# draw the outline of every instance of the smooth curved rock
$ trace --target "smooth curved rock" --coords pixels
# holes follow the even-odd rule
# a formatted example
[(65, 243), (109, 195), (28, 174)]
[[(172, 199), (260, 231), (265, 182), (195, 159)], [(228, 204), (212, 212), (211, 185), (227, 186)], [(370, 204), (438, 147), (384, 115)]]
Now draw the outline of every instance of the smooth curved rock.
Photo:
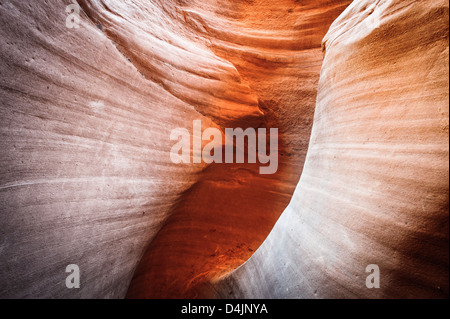
[[(80, 28), (66, 28), (68, 1), (31, 2), (10, 0), (0, 3), (1, 21), (1, 142), (0, 200), (1, 204), (0, 249), (2, 266), (0, 297), (116, 298), (124, 296), (136, 266), (149, 243), (157, 243), (156, 234), (175, 219), (174, 227), (187, 236), (173, 249), (166, 248), (178, 234), (165, 227), (171, 236), (163, 241), (161, 258), (168, 260), (156, 273), (163, 279), (162, 269), (179, 273), (187, 269), (186, 264), (176, 265), (187, 255), (177, 253), (187, 245), (194, 248), (186, 253), (191, 261), (203, 258), (199, 268), (183, 277), (182, 286), (205, 271), (222, 272), (236, 268), (258, 248), (287, 204), (301, 173), (309, 137), (321, 60), (320, 41), (328, 26), (349, 1), (330, 1), (295, 3), (286, 0), (269, 5), (263, 1), (219, 3), (212, 1), (77, 1), (82, 8)], [(203, 127), (275, 126), (280, 128), (280, 168), (277, 176), (263, 177), (256, 173), (257, 166), (235, 165), (205, 169), (206, 165), (173, 165), (169, 159), (171, 129), (191, 127), (193, 120), (202, 120)], [(82, 290), (69, 290), (65, 287), (66, 265), (78, 264), (82, 272)], [(155, 292), (168, 297), (161, 287), (145, 287), (140, 293)], [(206, 233), (210, 247), (204, 247)]]
[[(309, 141), (316, 96), (316, 91), (322, 59), (321, 41), (329, 25), (344, 9), (349, 1), (312, 1), (299, 3), (288, 0), (272, 2), (254, 0), (219, 4), (214, 1), (186, 1), (180, 9), (185, 23), (206, 42), (216, 55), (232, 63), (239, 72), (243, 82), (247, 83), (258, 100), (258, 105), (263, 113), (261, 127), (275, 127), (280, 129), (280, 165), (277, 174), (270, 176), (260, 176), (255, 165), (232, 165), (214, 164), (205, 171), (197, 183), (181, 198), (164, 227), (150, 245), (137, 270), (127, 294), (127, 298), (187, 298), (210, 297), (203, 286), (211, 280), (238, 267), (249, 258), (265, 239), (280, 215), (287, 205), (300, 176)], [(241, 125), (247, 127), (249, 123), (246, 117)]]
[[(147, 78), (117, 49), (117, 45), (105, 35), (107, 26), (96, 25), (83, 14), (79, 30), (66, 28), (66, 7), (71, 1), (50, 1), (44, 2), (3, 1), (0, 6), (1, 94), (0, 122), (1, 138), (0, 199), (1, 206), (0, 231), (0, 296), (11, 298), (113, 298), (124, 297), (136, 266), (149, 242), (160, 229), (180, 195), (192, 186), (206, 165), (176, 165), (171, 163), (169, 155), (172, 144), (170, 131), (200, 118), (205, 126), (218, 127), (215, 123), (195, 110), (193, 106), (173, 95), (159, 83)], [(237, 73), (232, 65), (203, 50), (197, 49), (214, 62), (204, 66), (205, 72), (217, 72), (236, 81)], [(70, 264), (78, 264), (81, 270), (81, 289), (70, 290), (65, 287), (66, 267)], [(186, 73), (170, 65), (171, 74)], [(169, 51), (176, 46), (155, 40), (159, 44), (165, 44)], [(128, 32), (140, 30), (129, 26)], [(196, 81), (204, 78), (199, 74)]]
[[(448, 83), (449, 69), (448, 32), (448, 1), (395, 1), (387, 0), (371, 6), (371, 1), (355, 1), (332, 25), (323, 42), (325, 57), (319, 85), (317, 106), (309, 151), (301, 179), (291, 202), (265, 243), (249, 261), (237, 270), (217, 280), (212, 289), (222, 298), (448, 298), (449, 218), (448, 212), (449, 160), (449, 120)], [(366, 267), (373, 264), (380, 266), (381, 289), (367, 289), (366, 284)]]
[[(78, 0), (81, 11), (80, 28), (66, 28), (68, 0), (25, 3), (17, 0), (0, 2), (0, 101), (0, 148), (0, 298), (150, 298), (223, 297), (227, 298), (448, 297), (448, 4), (441, 0), (420, 1), (355, 1), (334, 23), (323, 41), (325, 60), (318, 83), (323, 57), (321, 43), (330, 25), (351, 2), (347, 0), (296, 1), (134, 0)], [(173, 164), (170, 159), (172, 129), (192, 127), (193, 120), (202, 120), (202, 128), (277, 127), (280, 131), (279, 169), (276, 175), (262, 176), (254, 164)], [(382, 275), (382, 289), (365, 289), (366, 265), (379, 264)], [(78, 264), (81, 270), (81, 289), (67, 289), (65, 285), (68, 264)], [(301, 176), (301, 180), (288, 209), (283, 213)]]

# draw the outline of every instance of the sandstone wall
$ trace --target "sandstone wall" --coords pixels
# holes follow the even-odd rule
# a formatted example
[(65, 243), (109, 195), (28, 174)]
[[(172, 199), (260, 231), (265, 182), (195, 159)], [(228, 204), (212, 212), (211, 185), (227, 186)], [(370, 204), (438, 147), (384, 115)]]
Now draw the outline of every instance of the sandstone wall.
[[(214, 288), (220, 297), (274, 298), (448, 298), (448, 203), (449, 170), (448, 31), (448, 3), (444, 1), (378, 1), (375, 7), (371, 1), (355, 1), (333, 24), (323, 41), (324, 57), (310, 147), (301, 179), (291, 202), (266, 241), (254, 256), (236, 271), (218, 280)], [(366, 289), (366, 266), (377, 264), (381, 272), (381, 289)]]
[[(66, 28), (68, 0), (25, 1), (9, 0), (0, 2), (0, 149), (0, 298), (147, 298), (223, 297), (227, 298), (448, 297), (448, 4), (444, 1), (356, 1), (340, 0), (301, 1), (135, 0), (79, 0), (81, 19), (79, 28)], [(170, 132), (178, 127), (192, 131), (193, 120), (202, 120), (202, 128), (277, 127), (280, 133), (279, 171), (273, 175), (259, 175), (259, 164), (172, 164)], [(379, 264), (382, 274), (382, 289), (368, 290), (365, 286), (367, 264)], [(66, 265), (79, 264), (81, 271), (81, 289), (70, 290), (65, 287)]]

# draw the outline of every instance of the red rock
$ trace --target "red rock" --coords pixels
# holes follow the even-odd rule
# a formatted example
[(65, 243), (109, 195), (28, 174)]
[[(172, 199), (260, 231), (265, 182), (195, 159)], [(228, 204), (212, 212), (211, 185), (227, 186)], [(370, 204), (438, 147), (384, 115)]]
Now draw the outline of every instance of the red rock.
[[(218, 280), (214, 286), (220, 297), (271, 298), (448, 298), (448, 179), (449, 175), (448, 28), (448, 3), (444, 1), (381, 1), (373, 12), (369, 1), (354, 2), (332, 25), (323, 42), (325, 54), (318, 91), (318, 98), (310, 147), (301, 179), (291, 202), (268, 238), (255, 255), (242, 267)], [(380, 269), (380, 289), (366, 288), (366, 266), (376, 264)], [(371, 18), (371, 14), (379, 17), (379, 28)]]
[[(412, 297), (448, 297), (448, 2), (382, 1), (375, 7), (367, 1), (354, 2), (340, 15), (351, 1), (220, 1), (205, 0), (167, 1), (78, 1), (82, 9), (79, 28), (66, 28), (66, 4), (53, 0), (44, 3), (10, 0), (0, 3), (1, 136), (0, 201), (0, 298), (130, 298), (261, 297), (265, 298)], [(279, 171), (274, 175), (259, 175), (259, 164), (172, 164), (170, 132), (178, 127), (190, 130), (194, 120), (201, 120), (203, 128), (278, 127), (280, 132)], [(81, 289), (68, 290), (64, 285), (66, 265), (77, 264), (82, 272)], [(370, 264), (380, 265), (381, 289), (365, 288), (365, 267)]]

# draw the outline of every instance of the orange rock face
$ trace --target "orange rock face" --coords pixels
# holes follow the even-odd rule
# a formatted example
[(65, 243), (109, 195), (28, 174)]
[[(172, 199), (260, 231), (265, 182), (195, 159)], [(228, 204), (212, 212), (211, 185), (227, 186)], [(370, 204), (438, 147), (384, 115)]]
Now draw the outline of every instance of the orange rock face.
[[(268, 238), (255, 255), (242, 267), (217, 281), (214, 287), (221, 297), (272, 298), (448, 298), (448, 185), (449, 181), (448, 22), (448, 3), (444, 1), (380, 1), (375, 7), (367, 0), (352, 4), (332, 25), (323, 42), (325, 56), (319, 85), (316, 111), (309, 150), (302, 176), (292, 200)], [(368, 289), (366, 283), (368, 265), (378, 265), (380, 272), (380, 288)]]
[[(441, 1), (357, 1), (266, 1), (164, 0), (101, 1), (79, 0), (80, 19), (67, 22), (69, 1), (49, 0), (45, 3), (10, 0), (0, 3), (1, 134), (0, 201), (0, 297), (57, 298), (227, 298), (448, 297), (448, 3)], [(260, 175), (260, 164), (174, 164), (170, 159), (172, 130), (182, 128), (191, 131), (194, 120), (202, 121), (202, 128), (279, 128), (278, 172), (272, 175)], [(81, 288), (70, 290), (64, 284), (68, 264), (77, 264), (81, 270)], [(380, 266), (381, 289), (367, 289), (365, 268), (372, 263)]]
[[(259, 1), (227, 3), (218, 7), (214, 0), (209, 3), (193, 1), (180, 8), (185, 23), (199, 36), (203, 39), (215, 55), (231, 63), (238, 72), (240, 81), (249, 87), (261, 112), (260, 127), (275, 127), (280, 129), (280, 165), (277, 174), (270, 176), (260, 176), (255, 165), (231, 165), (215, 164), (204, 171), (197, 184), (186, 193), (174, 209), (173, 214), (151, 244), (142, 261), (131, 284), (127, 298), (183, 298), (210, 297), (204, 290), (204, 283), (236, 268), (249, 258), (264, 240), (288, 202), (300, 175), (308, 145), (316, 95), (316, 90), (322, 58), (321, 41), (329, 25), (347, 5), (347, 1), (297, 3), (290, 1), (279, 1), (275, 2)], [(248, 117), (244, 116), (238, 126), (248, 127)], [(227, 117), (226, 108), (222, 108), (221, 116)]]

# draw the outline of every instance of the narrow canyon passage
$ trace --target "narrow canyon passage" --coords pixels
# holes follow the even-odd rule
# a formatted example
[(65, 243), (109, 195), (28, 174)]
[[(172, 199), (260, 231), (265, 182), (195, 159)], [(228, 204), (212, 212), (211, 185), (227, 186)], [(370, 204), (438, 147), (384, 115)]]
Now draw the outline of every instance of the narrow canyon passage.
[[(258, 106), (262, 113), (260, 128), (278, 128), (280, 132), (279, 149), (279, 167), (276, 174), (267, 176), (259, 175), (257, 164), (213, 164), (201, 173), (196, 184), (181, 197), (174, 208), (171, 215), (146, 252), (131, 283), (127, 298), (193, 298), (210, 297), (203, 290), (203, 285), (236, 268), (245, 262), (266, 238), (276, 221), (288, 204), (300, 176), (309, 141), (316, 95), (316, 90), (322, 58), (321, 40), (329, 25), (349, 3), (345, 1), (328, 2), (326, 11), (321, 2), (297, 2), (290, 0), (271, 2), (255, 0), (220, 3), (200, 1), (187, 2), (178, 8), (183, 11), (183, 19), (207, 42), (216, 55), (232, 63), (237, 69), (241, 78), (258, 98)], [(233, 122), (234, 127), (249, 127), (244, 114), (242, 120), (238, 119)]]
[[(165, 298), (274, 299), (287, 298), (448, 298), (449, 198), (449, 52), (448, 39), (449, 5), (447, 0), (275, 0), (51, 0), (39, 1), (5, 0), (0, 2), (0, 298)], [(260, 168), (269, 164), (209, 164), (193, 160), (199, 156), (194, 140), (211, 128), (222, 133), (229, 128), (278, 129), (278, 170), (272, 175), (261, 174)], [(191, 163), (173, 162), (173, 133), (182, 129), (190, 134)], [(381, 288), (372, 289), (366, 283), (368, 265), (380, 268)], [(81, 270), (79, 288), (67, 286), (69, 264)], [(202, 132), (193, 133), (196, 122), (201, 122)], [(203, 149), (209, 141), (198, 142)]]

